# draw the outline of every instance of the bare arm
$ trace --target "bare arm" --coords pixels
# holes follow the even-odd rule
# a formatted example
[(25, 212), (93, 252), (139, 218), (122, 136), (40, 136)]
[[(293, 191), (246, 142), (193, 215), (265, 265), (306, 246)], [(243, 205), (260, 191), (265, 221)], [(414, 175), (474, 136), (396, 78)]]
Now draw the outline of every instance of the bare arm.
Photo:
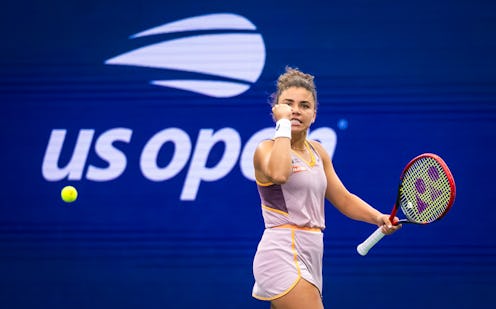
[[(263, 182), (272, 182), (278, 184), (282, 184), (286, 182), (292, 172), (291, 151), (291, 139), (288, 137), (279, 137), (272, 140), (268, 140), (261, 143), (257, 148), (254, 155), (255, 176), (258, 181)], [(291, 107), (286, 104), (275, 104), (272, 109), (273, 115), (275, 120), (284, 119), (290, 119), (292, 111)]]
[(281, 184), (286, 182), (292, 172), (290, 143), (290, 139), (286, 138), (278, 138), (274, 140), (267, 140), (261, 143), (257, 148), (255, 152), (254, 158), (255, 176), (258, 182), (272, 182), (277, 184)]
[(339, 178), (335, 171), (332, 163), (328, 154), (320, 143), (312, 141), (312, 144), (319, 153), (323, 161), (327, 182), (327, 187), (325, 195), (327, 200), (333, 204), (339, 211), (348, 217), (355, 220), (371, 223), (383, 227), (383, 232), (389, 234), (400, 228), (402, 226), (393, 226), (389, 220), (389, 216), (380, 212), (356, 195), (348, 191)]

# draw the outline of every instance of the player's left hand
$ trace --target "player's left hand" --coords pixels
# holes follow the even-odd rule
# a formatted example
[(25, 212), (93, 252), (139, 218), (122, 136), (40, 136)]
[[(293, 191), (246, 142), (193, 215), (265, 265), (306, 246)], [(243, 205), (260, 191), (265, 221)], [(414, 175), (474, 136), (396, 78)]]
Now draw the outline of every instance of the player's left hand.
[[(378, 226), (382, 227), (382, 232), (387, 235), (389, 235), (395, 232), (401, 228), (403, 226), (400, 224), (394, 225), (389, 219), (389, 215), (385, 214), (382, 214), (378, 219), (379, 223)], [(396, 217), (395, 217), (393, 222), (398, 222), (400, 218)]]

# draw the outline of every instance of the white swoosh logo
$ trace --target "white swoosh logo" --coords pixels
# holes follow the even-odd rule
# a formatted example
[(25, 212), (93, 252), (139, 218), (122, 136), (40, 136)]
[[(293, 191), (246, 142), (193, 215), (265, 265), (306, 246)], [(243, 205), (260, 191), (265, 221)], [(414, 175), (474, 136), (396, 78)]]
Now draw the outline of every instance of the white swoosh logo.
[[(125, 65), (191, 72), (231, 79), (227, 81), (205, 79), (191, 80), (154, 80), (150, 82), (155, 85), (176, 88), (215, 97), (231, 97), (242, 93), (249, 89), (251, 84), (257, 81), (261, 74), (265, 63), (265, 48), (262, 36), (257, 33), (219, 33), (188, 36), (176, 39), (172, 39), (142, 47), (109, 59), (104, 63), (114, 65)], [(197, 30), (256, 30), (255, 26), (245, 18), (234, 14), (213, 14), (189, 18), (170, 23), (141, 32), (131, 36), (131, 38), (167, 33)]]
[(188, 18), (173, 22), (149, 29), (131, 36), (131, 38), (141, 37), (151, 35), (188, 31), (203, 30), (256, 30), (256, 26), (247, 19), (239, 15), (222, 13), (220, 14), (211, 14)]

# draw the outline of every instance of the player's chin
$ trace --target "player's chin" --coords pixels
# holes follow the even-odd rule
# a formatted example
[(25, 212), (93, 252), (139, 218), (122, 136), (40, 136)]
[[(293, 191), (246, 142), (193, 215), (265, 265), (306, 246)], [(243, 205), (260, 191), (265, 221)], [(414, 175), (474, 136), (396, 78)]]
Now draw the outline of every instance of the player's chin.
[(292, 133), (297, 133), (306, 132), (308, 129), (308, 127), (301, 124), (297, 125), (292, 125), (291, 128)]

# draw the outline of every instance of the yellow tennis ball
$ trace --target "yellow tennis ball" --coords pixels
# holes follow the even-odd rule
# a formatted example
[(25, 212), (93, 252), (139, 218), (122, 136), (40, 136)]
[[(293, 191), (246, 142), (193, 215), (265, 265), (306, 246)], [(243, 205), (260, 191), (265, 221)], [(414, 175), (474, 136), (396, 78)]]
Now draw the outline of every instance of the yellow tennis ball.
[(65, 186), (61, 191), (61, 197), (63, 201), (67, 203), (71, 203), (75, 201), (77, 199), (78, 193), (76, 189), (72, 186)]

